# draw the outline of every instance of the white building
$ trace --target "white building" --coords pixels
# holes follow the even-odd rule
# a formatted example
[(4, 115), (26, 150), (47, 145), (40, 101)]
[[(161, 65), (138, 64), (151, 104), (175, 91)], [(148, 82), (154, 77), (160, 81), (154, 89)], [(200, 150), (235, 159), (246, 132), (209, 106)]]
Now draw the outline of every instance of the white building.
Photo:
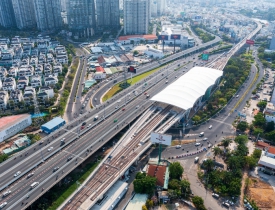
[(267, 122), (271, 122), (271, 121), (275, 122), (275, 108), (273, 104), (272, 103), (268, 103), (264, 112), (265, 118)]
[(124, 0), (124, 34), (146, 34), (148, 33), (148, 29), (150, 17), (150, 1), (146, 0)]
[(7, 104), (9, 99), (8, 92), (6, 91), (0, 91), (0, 109), (6, 109), (7, 108)]
[(270, 147), (265, 150), (267, 151), (262, 151), (262, 154), (258, 162), (259, 170), (262, 171), (266, 171), (270, 173), (271, 174), (275, 175), (275, 147)]
[(145, 51), (144, 52), (145, 54), (154, 58), (162, 58), (164, 57), (164, 53), (160, 50), (156, 49), (149, 47), (151, 48), (149, 48)]
[(11, 77), (8, 77), (4, 79), (3, 84), (2, 86), (3, 90), (8, 91), (15, 90), (16, 86), (16, 84), (15, 79)]
[(46, 86), (54, 86), (57, 82), (58, 84), (58, 80), (57, 77), (53, 76), (54, 75), (49, 75), (49, 77), (46, 77), (44, 80)]
[(101, 80), (106, 78), (106, 74), (102, 72), (95, 72), (94, 77), (95, 80)]
[(24, 114), (20, 115), (16, 115), (4, 117), (0, 118), (0, 142), (1, 142), (11, 137), (16, 134), (20, 131), (31, 125), (32, 121), (31, 119), (31, 115), (27, 114)]

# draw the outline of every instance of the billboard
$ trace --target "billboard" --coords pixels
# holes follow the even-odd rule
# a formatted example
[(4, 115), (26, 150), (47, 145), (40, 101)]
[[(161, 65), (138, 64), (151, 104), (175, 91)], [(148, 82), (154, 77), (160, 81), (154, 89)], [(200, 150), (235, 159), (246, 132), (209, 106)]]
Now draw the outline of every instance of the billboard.
[(177, 34), (171, 34), (171, 39), (180, 40), (181, 39), (181, 35)]
[(246, 40), (246, 44), (253, 45), (254, 45), (255, 42), (252, 40)]
[(133, 66), (129, 66), (128, 68), (128, 72), (135, 73), (136, 73), (136, 68)]
[(158, 38), (160, 40), (168, 40), (168, 35), (159, 35)]
[(172, 136), (170, 135), (166, 135), (152, 132), (151, 134), (151, 138), (150, 138), (152, 143), (158, 143), (166, 145), (169, 145), (167, 146), (171, 145)]
[(209, 53), (205, 51), (206, 52), (203, 52), (202, 56), (202, 60), (207, 61), (209, 60)]

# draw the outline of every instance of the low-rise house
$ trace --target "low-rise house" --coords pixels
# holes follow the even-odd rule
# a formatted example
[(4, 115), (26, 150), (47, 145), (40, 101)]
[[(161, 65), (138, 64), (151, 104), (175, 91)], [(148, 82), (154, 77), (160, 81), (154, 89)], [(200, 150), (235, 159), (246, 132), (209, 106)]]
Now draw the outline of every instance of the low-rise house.
[(14, 47), (14, 58), (19, 59), (21, 59), (23, 54), (23, 50), (21, 46), (18, 46)]
[(29, 58), (28, 57), (23, 59), (22, 58), (21, 65), (29, 65)]
[(0, 51), (7, 50), (8, 50), (8, 45), (4, 43), (0, 43)]
[(15, 79), (11, 77), (6, 77), (8, 78), (5, 78), (3, 82), (2, 89), (5, 91), (11, 91), (16, 89), (16, 84)]
[(4, 79), (4, 77), (5, 79), (8, 74), (7, 70), (5, 69), (7, 68), (1, 67), (0, 68), (0, 80), (3, 81)]
[(54, 62), (54, 58), (52, 54), (51, 53), (47, 53), (47, 62), (50, 63)]
[(7, 104), (9, 99), (9, 96), (7, 91), (0, 91), (0, 109), (6, 109), (7, 108)]
[(23, 98), (22, 91), (17, 89), (15, 90), (13, 90), (9, 92), (9, 102), (8, 102), (10, 106), (11, 107), (12, 107), (22, 101), (23, 101)]
[(47, 76), (51, 75), (52, 73), (52, 68), (51, 64), (47, 63), (44, 65), (44, 75)]
[(14, 66), (12, 66), (9, 70), (9, 76), (15, 77), (14, 78), (18, 76), (18, 67)]
[(43, 87), (41, 87), (38, 92), (37, 94), (37, 98), (38, 98), (44, 101), (54, 97), (54, 92), (52, 88), (45, 86)]
[(62, 45), (58, 45), (55, 49), (55, 53), (58, 54), (62, 54), (66, 53), (66, 48)]
[(10, 39), (8, 38), (0, 38), (0, 43), (10, 44)]
[(2, 88), (2, 81), (0, 79), (0, 91)]
[(39, 64), (43, 64), (46, 63), (46, 55), (41, 53), (40, 54), (38, 58), (38, 62)]
[(11, 44), (20, 44), (21, 42), (21, 40), (19, 36), (16, 36), (11, 39)]
[(38, 64), (35, 69), (34, 74), (34, 75), (38, 76), (42, 76), (44, 67), (42, 66), (44, 65)]
[(25, 104), (33, 104), (33, 101), (36, 96), (36, 92), (34, 88), (29, 86), (25, 88), (24, 94), (23, 96)]
[(62, 65), (59, 63), (57, 63), (57, 64), (53, 66), (53, 73), (56, 77), (57, 76), (62, 73)]
[(49, 47), (48, 46), (47, 41), (46, 41), (42, 39), (43, 40), (38, 40), (37, 43), (37, 47), (40, 49)]
[(29, 77), (33, 75), (34, 71), (34, 70), (33, 66), (29, 65), (23, 65), (19, 68), (18, 72), (18, 76), (27, 76)]
[(26, 86), (28, 86), (29, 80), (29, 78), (25, 76), (20, 76), (18, 79), (17, 84), (17, 88), (20, 89), (25, 89)]
[(38, 57), (34, 55), (32, 57), (31, 55), (30, 64), (31, 65), (36, 66), (38, 63)]
[(11, 48), (7, 50), (3, 50), (1, 54), (2, 60), (9, 60), (13, 59), (14, 53), (13, 49)]
[(39, 53), (38, 49), (32, 49), (31, 53), (32, 57), (33, 55), (38, 56), (39, 54)]
[(56, 76), (50, 75), (47, 77), (46, 76), (44, 80), (45, 86), (53, 86), (58, 83), (58, 78)]
[(39, 76), (33, 76), (31, 80), (31, 85), (34, 89), (35, 88), (41, 87), (42, 83), (41, 81), (41, 77)]
[(56, 57), (56, 62), (63, 64), (68, 64), (68, 58), (67, 54), (57, 54)]

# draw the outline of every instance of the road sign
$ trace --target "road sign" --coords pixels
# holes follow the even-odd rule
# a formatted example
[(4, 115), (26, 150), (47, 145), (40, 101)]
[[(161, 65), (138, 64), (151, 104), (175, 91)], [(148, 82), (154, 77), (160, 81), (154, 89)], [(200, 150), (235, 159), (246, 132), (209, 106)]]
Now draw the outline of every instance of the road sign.
[(208, 61), (209, 57), (209, 53), (207, 52), (203, 52), (202, 56), (202, 60), (207, 61)]
[(167, 145), (169, 145), (167, 146), (171, 145), (172, 136), (170, 135), (166, 135), (152, 132), (151, 135), (151, 142), (153, 143), (157, 143)]

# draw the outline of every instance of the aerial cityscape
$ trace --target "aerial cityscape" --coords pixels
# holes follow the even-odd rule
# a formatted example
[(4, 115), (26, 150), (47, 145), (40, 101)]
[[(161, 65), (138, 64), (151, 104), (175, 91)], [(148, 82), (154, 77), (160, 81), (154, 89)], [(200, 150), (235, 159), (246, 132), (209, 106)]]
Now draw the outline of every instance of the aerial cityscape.
[(0, 0), (0, 210), (179, 210), (220, 210), (224, 209), (241, 210), (267, 210), (275, 208), (275, 0), (249, 1), (219, 0)]

